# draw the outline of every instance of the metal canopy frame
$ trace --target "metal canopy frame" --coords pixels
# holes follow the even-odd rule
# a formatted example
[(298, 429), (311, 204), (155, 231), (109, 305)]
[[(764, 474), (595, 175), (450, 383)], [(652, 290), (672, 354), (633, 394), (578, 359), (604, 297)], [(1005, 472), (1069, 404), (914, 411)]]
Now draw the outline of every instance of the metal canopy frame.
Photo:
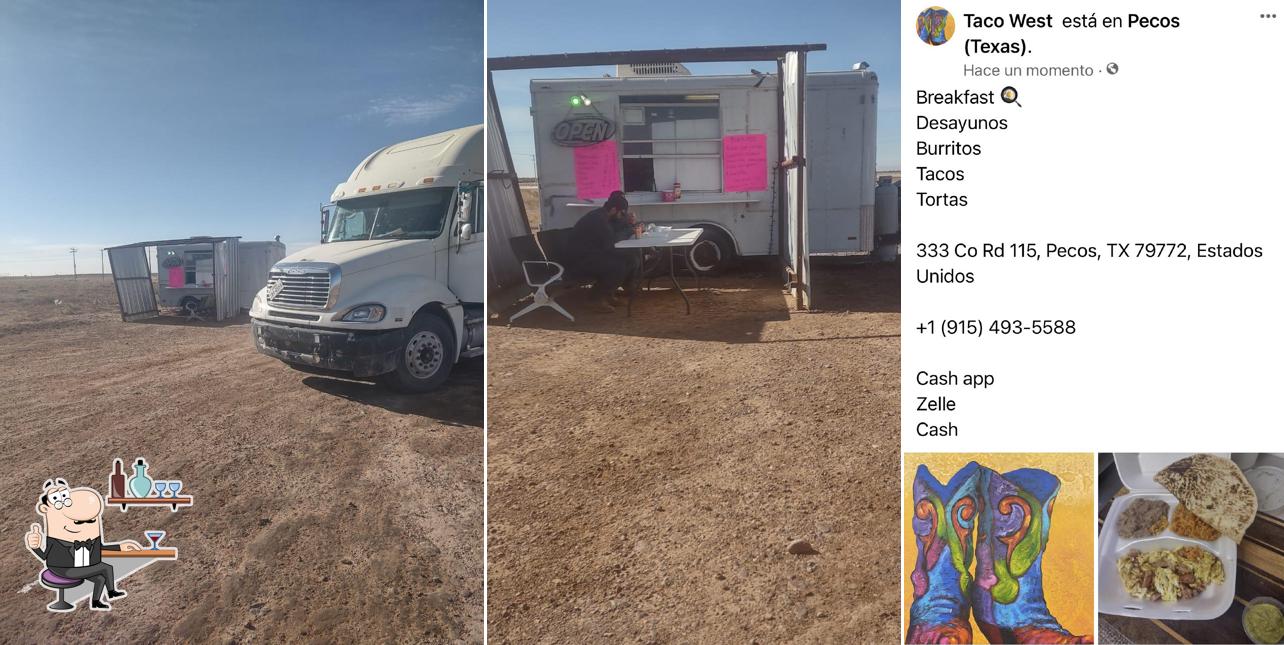
[[(489, 123), (486, 128), (487, 146), (486, 178), (487, 196), (494, 194), (494, 198), (486, 200), (487, 267), (490, 284), (502, 287), (512, 284), (522, 284), (522, 266), (510, 249), (509, 239), (533, 235), (521, 192), (520, 179), (516, 171), (494, 88), (493, 77), (488, 70), (487, 75), (486, 117)], [(508, 210), (513, 208), (519, 216), (516, 222), (489, 221), (491, 208)], [(500, 152), (501, 159), (492, 159), (497, 147)], [(508, 233), (513, 236), (508, 239), (501, 239), (501, 233)]]
[(807, 44), (671, 49), (608, 51), (598, 52), (551, 54), (505, 57), (493, 57), (488, 59), (488, 71), (509, 70), (632, 64), (641, 63), (688, 63), (766, 61), (775, 60), (790, 52), (804, 53), (812, 51), (825, 51), (828, 45), (821, 43)]
[[(493, 108), (507, 168), (514, 169), (506, 133), (500, 120), (493, 78), (493, 71), (500, 71), (656, 63), (691, 63), (776, 61), (778, 78), (782, 79), (778, 92), (778, 125), (782, 128), (778, 146), (781, 164), (777, 170), (780, 187), (788, 171), (805, 172), (805, 65), (807, 52), (828, 50), (825, 43), (798, 44), (643, 50), (631, 50), (493, 57), (487, 59), (487, 101)], [(785, 54), (797, 53), (799, 69), (797, 82), (798, 104), (797, 126), (799, 141), (799, 155), (792, 159), (784, 159), (783, 131), (785, 126), (783, 75)], [(778, 193), (779, 228), (780, 232), (777, 253), (782, 262), (781, 269), (798, 309), (810, 308), (810, 285), (803, 281), (811, 279), (810, 272), (790, 266), (787, 237), (784, 233), (787, 217), (786, 190), (780, 189)], [(512, 177), (495, 177), (511, 180), (517, 209), (526, 232), (530, 235), (529, 220), (514, 171)], [(797, 253), (806, 248), (801, 241), (807, 233), (805, 219), (799, 217), (795, 238), (798, 242)], [(804, 208), (805, 196), (796, 196), (799, 210)], [(809, 259), (802, 255), (798, 262), (807, 263)]]
[(239, 240), (242, 236), (221, 236), (217, 237), (203, 236), (189, 238), (166, 240), (158, 240), (139, 242), (129, 244), (107, 247), (104, 250), (124, 249), (129, 248), (180, 245), (188, 244), (217, 243), (232, 240)]
[(778, 60), (780, 115), (783, 126), (779, 137), (782, 151), (778, 186), (785, 186), (778, 193), (782, 198), (786, 197), (791, 178), (795, 187), (792, 204), (785, 203), (782, 220), (788, 219), (791, 210), (796, 214), (795, 227), (792, 233), (793, 248), (785, 248), (786, 240), (782, 239), (781, 253), (782, 269), (788, 290), (795, 296), (795, 305), (798, 310), (810, 309), (812, 304), (809, 240), (810, 229), (807, 214), (807, 172), (806, 165), (805, 96), (806, 58), (804, 53), (798, 53), (794, 62), (792, 77), (795, 87), (793, 100), (797, 114), (794, 125), (794, 155), (784, 158), (789, 152), (786, 140), (789, 125), (786, 121), (786, 108), (789, 97), (785, 94), (789, 89), (786, 79), (790, 70), (788, 57)]
[[(189, 238), (145, 241), (103, 248), (107, 253), (110, 262), (113, 251), (123, 251), (133, 249), (141, 249), (143, 256), (143, 264), (145, 268), (145, 277), (118, 277), (116, 265), (112, 262), (112, 274), (117, 292), (119, 309), (123, 321), (130, 322), (159, 315), (159, 302), (151, 275), (150, 261), (146, 252), (147, 247), (209, 244), (212, 256), (217, 256), (217, 248), (219, 244), (240, 240), (241, 236), (200, 236)], [(146, 280), (151, 294), (151, 303), (156, 309), (132, 313), (126, 313), (124, 302), (125, 298), (121, 291), (121, 280), (130, 281)], [(219, 294), (219, 275), (217, 257), (211, 257), (215, 269), (211, 275), (214, 282), (212, 289), (216, 299), (215, 306), (216, 320), (224, 320), (222, 309), (218, 304)], [(226, 261), (233, 262), (234, 258), (229, 256)]]

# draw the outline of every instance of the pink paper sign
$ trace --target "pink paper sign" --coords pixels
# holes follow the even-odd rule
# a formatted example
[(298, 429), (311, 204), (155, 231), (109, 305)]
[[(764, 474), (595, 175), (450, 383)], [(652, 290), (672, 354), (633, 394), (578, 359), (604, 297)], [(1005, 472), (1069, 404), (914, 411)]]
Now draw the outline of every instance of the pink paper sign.
[(185, 282), (185, 275), (183, 267), (179, 266), (175, 266), (173, 267), (168, 267), (168, 273), (167, 286), (170, 288), (179, 288), (184, 286)]
[(750, 192), (767, 190), (767, 138), (765, 134), (744, 134), (742, 135), (726, 135), (723, 139), (723, 192)]
[(607, 198), (612, 192), (621, 189), (620, 174), (616, 141), (608, 140), (593, 145), (574, 148), (574, 166), (577, 194), (580, 199)]

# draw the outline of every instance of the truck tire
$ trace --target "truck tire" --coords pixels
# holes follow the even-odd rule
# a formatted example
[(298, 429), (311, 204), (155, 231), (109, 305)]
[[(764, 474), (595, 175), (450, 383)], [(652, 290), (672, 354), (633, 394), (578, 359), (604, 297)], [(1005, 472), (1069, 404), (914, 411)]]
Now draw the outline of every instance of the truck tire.
[(421, 312), (412, 321), (405, 331), (402, 346), (398, 353), (396, 370), (383, 375), (383, 382), (391, 388), (404, 393), (425, 393), (440, 387), (447, 379), (453, 367), (455, 354), (452, 330), (442, 318), (430, 312)]
[(717, 275), (724, 272), (734, 266), (737, 256), (733, 242), (725, 232), (717, 228), (702, 225), (703, 232), (695, 244), (688, 249), (687, 260), (692, 271), (704, 276)]

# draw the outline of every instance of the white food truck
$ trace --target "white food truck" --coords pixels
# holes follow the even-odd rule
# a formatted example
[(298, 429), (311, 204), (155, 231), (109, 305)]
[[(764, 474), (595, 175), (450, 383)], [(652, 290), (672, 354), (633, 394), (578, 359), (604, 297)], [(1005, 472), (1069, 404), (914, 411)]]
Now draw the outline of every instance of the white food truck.
[(442, 385), (456, 362), (483, 353), (484, 284), (483, 126), (476, 125), (391, 145), (370, 155), (357, 166), (347, 181), (338, 185), (323, 213), (324, 243), (286, 257), (272, 268), (268, 285), (255, 298), (251, 310), (253, 339), (258, 350), (303, 370), (377, 378), (400, 391), (425, 392)]
[[(764, 74), (712, 76), (671, 75), (670, 65), (657, 77), (644, 66), (619, 66), (616, 77), (536, 80), (530, 82), (542, 230), (567, 228), (605, 199), (585, 197), (585, 173), (613, 163), (618, 176), (607, 178), (626, 193), (631, 207), (644, 222), (706, 229), (690, 255), (694, 271), (715, 272), (742, 256), (776, 254), (782, 229), (778, 218), (776, 172), (766, 172), (781, 161), (778, 77)], [(875, 166), (877, 75), (862, 64), (850, 71), (806, 74), (806, 171), (808, 175), (808, 235), (811, 254), (864, 254), (875, 250)], [(615, 158), (590, 158), (577, 150), (605, 141), (613, 143)], [(734, 174), (733, 166), (756, 168), (757, 182)], [(594, 177), (598, 193), (606, 182)]]

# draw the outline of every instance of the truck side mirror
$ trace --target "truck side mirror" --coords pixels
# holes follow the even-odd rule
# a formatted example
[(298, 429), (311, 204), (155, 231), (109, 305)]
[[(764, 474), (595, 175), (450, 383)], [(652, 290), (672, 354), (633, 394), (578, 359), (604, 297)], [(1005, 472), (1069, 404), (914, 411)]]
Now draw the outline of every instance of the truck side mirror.
[(333, 203), (329, 204), (322, 204), (320, 208), (321, 218), (321, 237), (320, 241), (322, 244), (326, 243), (326, 239), (328, 236), (328, 231), (330, 220), (331, 209), (333, 208)]
[(456, 221), (459, 222), (459, 233), (460, 239), (466, 241), (471, 239), (473, 228), (471, 220), (472, 204), (475, 197), (475, 190), (466, 182), (461, 182), (458, 188), (459, 193), (459, 197), (456, 208)]

